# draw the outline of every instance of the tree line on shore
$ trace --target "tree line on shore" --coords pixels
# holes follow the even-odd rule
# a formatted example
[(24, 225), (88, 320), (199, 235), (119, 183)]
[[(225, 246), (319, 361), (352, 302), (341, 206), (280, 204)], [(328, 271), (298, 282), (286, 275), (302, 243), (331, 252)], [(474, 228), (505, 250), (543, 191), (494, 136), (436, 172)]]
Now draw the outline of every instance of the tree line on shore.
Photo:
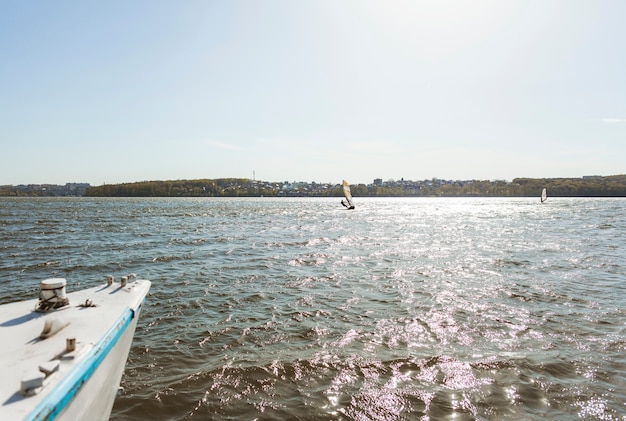
[[(353, 196), (362, 197), (502, 197), (528, 197), (539, 196), (543, 188), (547, 189), (550, 197), (626, 197), (626, 174), (613, 176), (595, 176), (579, 178), (516, 178), (510, 182), (504, 181), (472, 180), (465, 181), (427, 180), (414, 182), (406, 180), (367, 185), (359, 184), (351, 186)], [(299, 197), (339, 197), (343, 195), (340, 185), (300, 183), (288, 186), (283, 183), (275, 183), (233, 178), (227, 179), (208, 179), (165, 181), (150, 181), (87, 187), (85, 195), (93, 197), (240, 197), (255, 196), (274, 197), (278, 196)]]
[[(550, 197), (626, 197), (626, 174), (612, 176), (592, 176), (580, 178), (517, 178), (510, 181), (473, 180), (455, 181), (437, 179), (417, 181), (404, 180), (383, 182), (379, 180), (372, 184), (355, 184), (351, 186), (352, 194), (357, 197), (528, 197), (539, 196), (542, 189), (546, 188)], [(279, 197), (339, 197), (343, 195), (340, 184), (271, 182), (259, 181), (242, 178), (151, 181), (93, 186), (81, 184), (81, 189), (68, 189), (66, 185), (56, 189), (49, 185), (45, 189), (40, 186), (0, 186), (0, 196), (36, 196), (67, 195), (97, 197)]]

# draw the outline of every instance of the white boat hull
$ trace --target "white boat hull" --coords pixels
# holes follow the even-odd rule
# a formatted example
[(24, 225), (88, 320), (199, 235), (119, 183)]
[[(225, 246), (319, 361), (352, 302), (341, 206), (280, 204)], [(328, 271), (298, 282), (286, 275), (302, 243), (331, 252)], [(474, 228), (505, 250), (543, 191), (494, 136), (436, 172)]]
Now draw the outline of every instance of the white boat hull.
[(128, 356), (138, 319), (136, 316), (120, 338), (119, 343), (110, 351), (87, 383), (79, 390), (74, 399), (74, 403), (66, 407), (65, 411), (59, 414), (58, 420), (63, 421), (85, 420), (104, 421), (109, 420)]
[[(38, 299), (0, 306), (0, 339), (4, 346), (0, 348), (0, 358), (3, 362), (5, 375), (0, 386), (0, 420), (108, 420), (115, 400), (138, 320), (141, 306), (150, 287), (150, 281), (140, 280), (123, 285), (115, 283), (68, 294), (69, 305), (47, 313), (34, 312)], [(75, 347), (70, 346), (73, 340)]]

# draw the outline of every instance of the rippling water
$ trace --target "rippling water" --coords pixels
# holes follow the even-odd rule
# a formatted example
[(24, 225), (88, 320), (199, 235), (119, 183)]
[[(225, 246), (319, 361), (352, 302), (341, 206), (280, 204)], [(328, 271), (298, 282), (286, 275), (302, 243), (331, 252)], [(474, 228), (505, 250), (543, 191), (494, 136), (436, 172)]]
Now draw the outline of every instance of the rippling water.
[(551, 199), (541, 206), (538, 199), (357, 199), (357, 210), (345, 211), (336, 199), (0, 199), (0, 303), (36, 294), (40, 279), (64, 276), (71, 287), (98, 285), (108, 273), (119, 276), (132, 271), (154, 283), (142, 313), (122, 384), (125, 392), (116, 401), (111, 420), (300, 419), (304, 420), (497, 419), (626, 420), (626, 199)]

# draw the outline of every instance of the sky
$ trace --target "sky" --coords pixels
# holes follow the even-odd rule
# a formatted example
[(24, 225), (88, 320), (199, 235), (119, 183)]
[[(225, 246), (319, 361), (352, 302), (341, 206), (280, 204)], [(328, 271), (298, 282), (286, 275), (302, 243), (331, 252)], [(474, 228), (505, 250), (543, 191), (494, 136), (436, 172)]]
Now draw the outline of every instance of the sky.
[(372, 0), (160, 0), (56, 1), (38, 2), (9, 0), (0, 2), (0, 185), (82, 182), (97, 185), (153, 180), (245, 178), (267, 181), (286, 181), (371, 183), (376, 177), (385, 180), (461, 179), (508, 180), (518, 177), (573, 177), (626, 174), (626, 0), (474, 0), (470, 1)]

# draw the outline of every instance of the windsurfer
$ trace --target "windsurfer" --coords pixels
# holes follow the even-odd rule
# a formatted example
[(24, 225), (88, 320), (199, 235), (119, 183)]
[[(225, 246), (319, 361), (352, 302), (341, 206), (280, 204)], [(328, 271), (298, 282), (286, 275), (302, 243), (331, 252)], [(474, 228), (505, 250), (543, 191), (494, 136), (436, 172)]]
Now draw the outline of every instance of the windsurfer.
[(344, 207), (349, 208), (349, 206), (342, 198), (341, 203)]

